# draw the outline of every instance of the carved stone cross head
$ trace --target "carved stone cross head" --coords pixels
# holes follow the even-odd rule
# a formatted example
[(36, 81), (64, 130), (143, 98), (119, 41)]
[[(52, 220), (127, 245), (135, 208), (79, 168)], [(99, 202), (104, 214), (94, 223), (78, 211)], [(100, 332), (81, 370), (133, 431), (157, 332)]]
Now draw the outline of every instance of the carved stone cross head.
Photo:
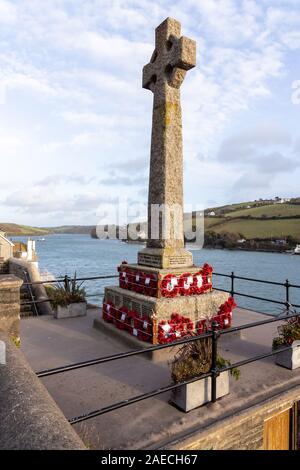
[(143, 88), (150, 89), (154, 94), (158, 88), (160, 88), (166, 84), (173, 88), (180, 88), (185, 76), (187, 70), (193, 68), (196, 64), (196, 42), (181, 35), (181, 25), (176, 19), (168, 18), (156, 28), (155, 35), (155, 48), (150, 61), (143, 69)]

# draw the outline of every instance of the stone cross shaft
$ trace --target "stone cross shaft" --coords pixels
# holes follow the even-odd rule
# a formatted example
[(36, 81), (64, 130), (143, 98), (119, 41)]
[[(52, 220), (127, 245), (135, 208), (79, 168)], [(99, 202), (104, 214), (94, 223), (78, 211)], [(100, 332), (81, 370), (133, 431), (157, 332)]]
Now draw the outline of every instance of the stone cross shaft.
[[(148, 209), (148, 222), (149, 228), (147, 248), (179, 250), (184, 247), (183, 220), (183, 159), (182, 136), (182, 123), (180, 97), (180, 87), (188, 70), (194, 67), (196, 63), (196, 42), (181, 35), (181, 24), (172, 18), (168, 18), (156, 28), (155, 37), (155, 49), (150, 61), (143, 69), (143, 87), (152, 91), (154, 95), (153, 107), (152, 133)], [(163, 224), (167, 224), (169, 237), (165, 239), (160, 235), (157, 239), (151, 239), (152, 205), (165, 205), (167, 209), (175, 206), (178, 210), (166, 214)], [(160, 222), (160, 234), (162, 231), (162, 222)]]
[[(143, 68), (143, 87), (150, 90), (154, 93), (151, 151), (148, 209), (148, 221), (151, 222), (151, 210), (152, 204), (165, 204), (168, 208), (176, 205), (182, 210), (171, 216), (170, 225), (170, 239), (153, 240), (149, 236), (148, 247), (170, 247), (179, 248), (184, 246), (183, 231), (183, 167), (182, 144), (182, 129), (180, 95), (180, 87), (184, 79), (186, 72), (196, 64), (196, 42), (180, 35), (181, 27), (180, 22), (168, 17), (155, 31), (155, 48), (150, 63)], [(176, 226), (181, 225), (180, 238), (175, 239), (172, 228), (173, 217), (177, 217)]]

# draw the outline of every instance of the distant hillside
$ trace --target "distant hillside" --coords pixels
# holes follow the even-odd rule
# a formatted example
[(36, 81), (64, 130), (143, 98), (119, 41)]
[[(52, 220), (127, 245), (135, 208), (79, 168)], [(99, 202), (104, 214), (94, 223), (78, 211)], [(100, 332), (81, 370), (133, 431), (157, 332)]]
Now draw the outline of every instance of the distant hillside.
[[(205, 210), (205, 229), (206, 239), (212, 236), (219, 238), (226, 234), (233, 238), (244, 238), (248, 240), (258, 240), (291, 239), (292, 243), (296, 242), (300, 243), (300, 198), (295, 198), (281, 204), (279, 200), (260, 200), (234, 204), (211, 208)], [(96, 238), (95, 226), (71, 225), (39, 228), (7, 223), (0, 223), (0, 230), (4, 231), (10, 236), (38, 236), (52, 234), (90, 234)], [(145, 226), (142, 230), (146, 231)]]
[(90, 234), (94, 226), (82, 226), (76, 225), (72, 226), (50, 227), (33, 227), (10, 223), (0, 223), (0, 229), (4, 232), (9, 236), (42, 236), (56, 233), (59, 234)]
[[(206, 231), (211, 231), (217, 233), (227, 232), (232, 234), (241, 235), (241, 237), (248, 239), (272, 239), (276, 238), (281, 239), (290, 237), (300, 242), (300, 206), (299, 199), (293, 199), (287, 203), (280, 203), (273, 201), (258, 201), (213, 208), (206, 211), (205, 224)], [(207, 215), (212, 213), (216, 215)]]
[(91, 232), (95, 227), (93, 226), (72, 225), (70, 225), (70, 226), (66, 225), (68, 226), (50, 227), (45, 229), (50, 231), (49, 232), (53, 233), (62, 234), (90, 234)]
[(7, 236), (36, 236), (47, 235), (51, 232), (47, 229), (39, 228), (22, 225), (15, 224), (11, 223), (1, 223), (0, 221), (0, 230), (1, 230), (7, 234)]

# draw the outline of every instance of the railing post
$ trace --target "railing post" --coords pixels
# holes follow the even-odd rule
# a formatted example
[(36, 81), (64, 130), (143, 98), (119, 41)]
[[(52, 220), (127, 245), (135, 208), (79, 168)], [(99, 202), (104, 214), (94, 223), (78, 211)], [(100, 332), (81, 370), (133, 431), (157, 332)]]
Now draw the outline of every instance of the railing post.
[(65, 275), (64, 279), (64, 283), (65, 291), (68, 292), (69, 292), (69, 280), (68, 275)]
[(157, 317), (155, 313), (153, 313), (151, 317), (152, 323), (152, 344), (154, 345), (158, 345), (158, 340), (157, 323)]
[(212, 324), (212, 359), (211, 368), (210, 372), (212, 373), (211, 380), (211, 400), (214, 404), (217, 400), (217, 378), (219, 375), (218, 366), (217, 368), (218, 348), (218, 339), (220, 335), (220, 333), (218, 330), (219, 325), (217, 321), (213, 321)]
[(290, 286), (289, 279), (286, 279), (286, 281), (284, 285), (286, 289), (286, 303), (287, 315), (289, 314), (290, 310)]
[(231, 273), (231, 289), (230, 294), (231, 292), (231, 297), (234, 297), (234, 292), (235, 294), (234, 287), (234, 283), (235, 275), (233, 271)]
[(31, 301), (31, 305), (33, 305), (33, 309), (36, 316), (38, 316), (39, 315), (37, 307), (35, 298), (33, 293), (32, 286), (28, 273), (25, 269), (23, 272), (24, 274), (25, 282), (27, 286), (27, 290), (29, 293), (29, 294)]
[(0, 275), (0, 330), (8, 334), (18, 345), (20, 338), (20, 289), (23, 283), (22, 279), (13, 275)]

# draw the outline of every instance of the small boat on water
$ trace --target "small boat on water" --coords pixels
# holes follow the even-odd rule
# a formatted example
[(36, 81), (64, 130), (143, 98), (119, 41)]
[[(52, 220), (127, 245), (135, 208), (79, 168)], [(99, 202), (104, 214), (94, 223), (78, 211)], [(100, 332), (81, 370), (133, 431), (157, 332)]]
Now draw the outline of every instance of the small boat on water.
[(295, 255), (300, 255), (300, 244), (298, 244), (295, 249), (294, 252)]

